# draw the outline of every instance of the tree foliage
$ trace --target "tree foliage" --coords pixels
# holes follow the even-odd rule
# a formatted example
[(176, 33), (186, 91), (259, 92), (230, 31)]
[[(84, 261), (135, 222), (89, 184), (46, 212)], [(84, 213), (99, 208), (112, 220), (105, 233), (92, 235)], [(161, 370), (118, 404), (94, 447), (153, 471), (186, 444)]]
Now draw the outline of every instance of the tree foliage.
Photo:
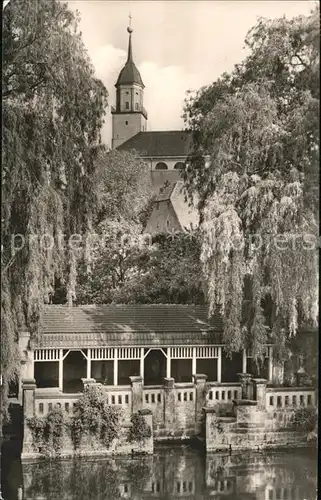
[[(187, 97), (184, 111), (185, 125), (193, 131), (195, 148), (185, 173), (185, 182), (191, 197), (195, 192), (200, 200), (202, 244), (201, 258), (207, 282), (207, 297), (210, 315), (217, 307), (224, 317), (224, 335), (228, 350), (238, 350), (245, 346), (251, 348), (255, 356), (260, 357), (268, 337), (268, 326), (272, 326), (272, 334), (282, 352), (287, 337), (294, 335), (302, 322), (317, 321), (317, 270), (318, 180), (319, 128), (318, 116), (319, 102), (319, 14), (317, 8), (309, 17), (302, 16), (292, 19), (260, 20), (247, 36), (245, 43), (250, 52), (247, 58), (229, 74), (225, 74), (216, 82)], [(205, 163), (204, 154), (209, 154), (210, 161)], [(268, 308), (269, 322), (265, 316)]]
[[(17, 347), (18, 329), (23, 325), (35, 335), (42, 306), (52, 291), (54, 280), (67, 265), (69, 273), (67, 284), (69, 297), (72, 298), (75, 278), (75, 259), (69, 247), (59, 244), (59, 236), (86, 231), (90, 225), (96, 205), (94, 191), (92, 187), (94, 181), (95, 159), (101, 147), (100, 134), (104, 111), (107, 104), (107, 92), (102, 83), (97, 79), (78, 30), (78, 16), (69, 11), (66, 4), (55, 0), (16, 0), (7, 4), (3, 14), (3, 158), (2, 181), (2, 312), (1, 361), (6, 383), (13, 377), (19, 366)], [(13, 244), (22, 248), (14, 252)]]
[(143, 160), (135, 155), (134, 152), (112, 150), (107, 152), (101, 152), (97, 160), (96, 177), (96, 186), (98, 201), (98, 211), (96, 221), (96, 225), (106, 220), (118, 220), (123, 219), (128, 221), (141, 222), (145, 215), (145, 211), (151, 196), (152, 188), (149, 167)]
[(202, 274), (200, 259), (200, 247), (197, 235), (193, 236), (184, 233), (173, 235), (159, 234), (152, 239), (147, 235), (141, 234), (142, 226), (137, 224), (122, 222), (105, 224), (105, 246), (96, 252), (91, 271), (89, 275), (84, 267), (80, 272), (77, 288), (77, 303), (81, 304), (132, 303), (203, 303)]

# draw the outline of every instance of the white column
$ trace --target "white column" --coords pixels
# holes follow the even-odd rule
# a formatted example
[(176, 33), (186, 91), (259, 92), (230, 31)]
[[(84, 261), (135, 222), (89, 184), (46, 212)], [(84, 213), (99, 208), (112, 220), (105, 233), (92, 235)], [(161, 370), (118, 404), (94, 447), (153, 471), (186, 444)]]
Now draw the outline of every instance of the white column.
[(28, 350), (28, 355), (27, 374), (27, 378), (31, 378), (33, 379), (35, 378), (34, 363), (34, 352), (35, 351), (31, 350), (29, 352)]
[(87, 350), (87, 379), (91, 378), (91, 350), (89, 347)]
[(63, 388), (63, 349), (59, 349), (59, 388), (62, 392)]
[(269, 349), (269, 370), (268, 377), (270, 382), (272, 381), (273, 377), (273, 348), (271, 347), (267, 349)]
[(222, 371), (222, 347), (218, 347), (218, 351), (217, 366), (217, 382), (221, 383)]
[(169, 378), (171, 377), (171, 354), (170, 356), (171, 349), (169, 346), (167, 349), (167, 353), (166, 370), (166, 377)]
[(192, 375), (195, 375), (197, 372), (196, 354), (196, 349), (197, 348), (193, 347), (192, 354), (193, 358), (192, 356)]
[(114, 351), (114, 386), (117, 386), (118, 384), (118, 348), (115, 348)]
[(242, 373), (246, 373), (247, 367), (247, 359), (246, 350), (244, 349), (242, 353)]
[(144, 386), (144, 348), (141, 348), (140, 353), (140, 375), (142, 378), (142, 382)]

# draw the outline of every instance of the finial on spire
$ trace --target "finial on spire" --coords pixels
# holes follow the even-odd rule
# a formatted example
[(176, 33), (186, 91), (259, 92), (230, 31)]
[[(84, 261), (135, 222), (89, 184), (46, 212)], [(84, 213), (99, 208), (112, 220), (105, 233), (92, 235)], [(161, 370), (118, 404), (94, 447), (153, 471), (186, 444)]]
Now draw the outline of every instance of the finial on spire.
[(128, 33), (132, 33), (133, 31), (132, 27), (131, 26), (131, 21), (132, 17), (130, 12), (129, 15), (129, 26), (127, 28)]
[(132, 17), (130, 12), (129, 15), (129, 25), (127, 28), (127, 30), (129, 34), (128, 54), (128, 56), (127, 61), (131, 61), (133, 60), (132, 55), (132, 48), (131, 35), (133, 31), (133, 30), (131, 27), (131, 21)]

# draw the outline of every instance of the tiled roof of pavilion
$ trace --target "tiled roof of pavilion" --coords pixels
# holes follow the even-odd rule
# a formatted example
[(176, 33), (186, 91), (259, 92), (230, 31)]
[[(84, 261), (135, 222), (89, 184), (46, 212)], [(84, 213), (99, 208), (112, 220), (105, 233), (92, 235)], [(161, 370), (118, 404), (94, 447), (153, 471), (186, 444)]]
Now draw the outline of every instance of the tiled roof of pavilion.
[[(33, 348), (75, 348), (133, 346), (174, 346), (223, 344), (222, 339), (223, 324), (221, 318), (217, 316), (207, 319), (207, 307), (195, 305), (171, 305), (154, 304), (150, 305), (97, 305), (70, 307), (59, 305), (46, 306), (41, 321), (41, 340), (37, 344), (33, 342)], [(308, 325), (301, 328), (300, 332), (304, 334), (311, 333), (315, 334), (319, 331), (314, 327)]]
[(206, 307), (191, 305), (158, 305), (104, 305), (71, 307), (54, 305), (46, 307), (41, 322), (41, 343), (37, 347), (71, 347), (138, 346), (195, 345), (221, 344), (222, 321), (218, 316), (208, 320)]

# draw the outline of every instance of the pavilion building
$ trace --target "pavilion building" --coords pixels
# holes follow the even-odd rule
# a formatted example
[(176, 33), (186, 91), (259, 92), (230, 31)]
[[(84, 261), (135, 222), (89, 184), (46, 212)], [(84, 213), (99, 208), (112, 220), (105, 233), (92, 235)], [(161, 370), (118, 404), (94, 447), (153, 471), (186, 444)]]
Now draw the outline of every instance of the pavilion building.
[(280, 376), (274, 370), (272, 356), (272, 345), (267, 346), (265, 360), (260, 373), (249, 352), (234, 353), (230, 359), (225, 353), (222, 337), (222, 321), (217, 317), (208, 320), (206, 307), (190, 305), (120, 305), (80, 306), (72, 307), (56, 305), (47, 306), (43, 314), (41, 340), (31, 344), (30, 349), (25, 351), (26, 360), (23, 378), (34, 378), (38, 388), (55, 388), (62, 392), (82, 392), (82, 378), (93, 379), (107, 386), (125, 386), (130, 384), (130, 376), (141, 376), (144, 386), (162, 385), (165, 378), (173, 378), (176, 383), (190, 383), (196, 373), (206, 374), (208, 382), (227, 383), (238, 383), (238, 373), (248, 372), (272, 382), (274, 378)]

